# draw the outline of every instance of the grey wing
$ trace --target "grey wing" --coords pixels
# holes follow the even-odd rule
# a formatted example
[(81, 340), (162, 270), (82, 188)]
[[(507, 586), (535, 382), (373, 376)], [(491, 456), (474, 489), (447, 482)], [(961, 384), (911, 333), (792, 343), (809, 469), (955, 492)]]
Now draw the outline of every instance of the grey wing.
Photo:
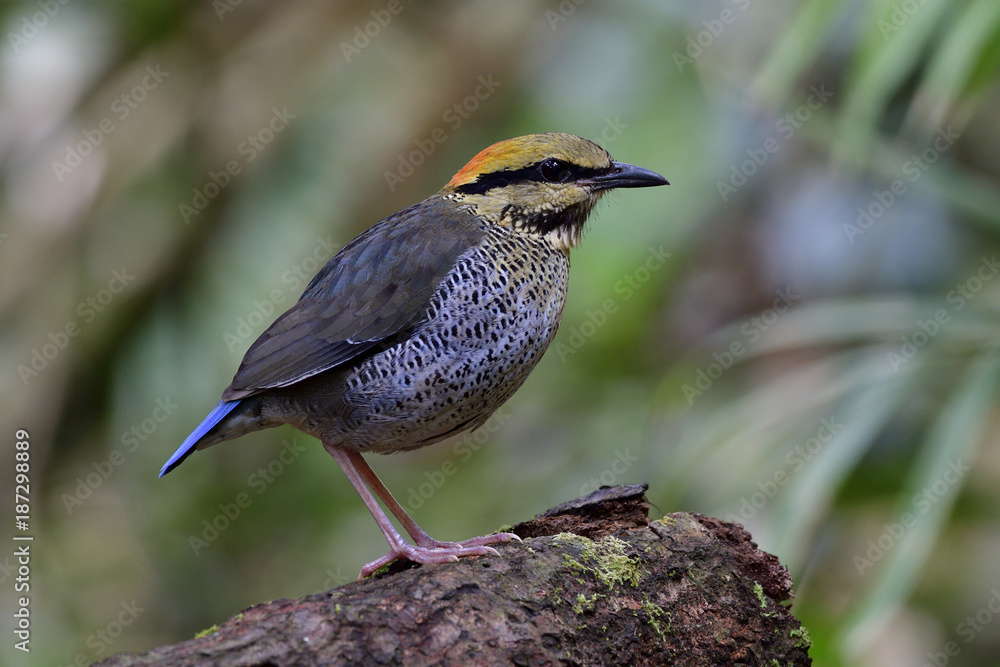
[(435, 289), (452, 268), (461, 254), (479, 242), (483, 233), (472, 217), (432, 198), (386, 218), (361, 234), (332, 258), (313, 279), (295, 305), (275, 321), (249, 349), (231, 384), (223, 394), (223, 400), (235, 400), (272, 388), (286, 386), (349, 361), (389, 338), (423, 321)]

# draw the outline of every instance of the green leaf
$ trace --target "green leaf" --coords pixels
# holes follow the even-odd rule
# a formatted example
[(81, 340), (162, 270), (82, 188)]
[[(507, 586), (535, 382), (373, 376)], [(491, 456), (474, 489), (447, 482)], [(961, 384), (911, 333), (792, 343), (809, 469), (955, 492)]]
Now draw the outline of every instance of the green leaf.
[(789, 27), (783, 31), (780, 40), (761, 67), (759, 73), (750, 88), (750, 96), (759, 103), (773, 109), (782, 108), (789, 98), (791, 89), (802, 72), (809, 68), (815, 61), (829, 34), (836, 25), (833, 17), (838, 10), (843, 10), (843, 3), (836, 0), (814, 0), (803, 4)]
[(832, 501), (840, 487), (875, 441), (878, 435), (903, 403), (910, 398), (917, 386), (912, 377), (917, 367), (907, 367), (907, 371), (898, 373), (881, 381), (876, 380), (861, 387), (838, 406), (831, 408), (827, 418), (841, 429), (812, 459), (805, 460), (801, 470), (788, 472), (793, 479), (776, 508), (773, 518), (776, 528), (775, 550), (781, 555), (783, 562), (794, 570), (800, 564), (807, 546), (811, 543), (816, 526), (823, 517), (828, 515)]
[(889, 101), (917, 68), (927, 49), (947, 10), (954, 7), (954, 0), (930, 0), (920, 5), (911, 13), (906, 13), (897, 1), (874, 3), (865, 22), (867, 32), (853, 62), (846, 89), (847, 96), (842, 107), (838, 141), (831, 147), (838, 162), (858, 166), (865, 166), (870, 158), (870, 149), (877, 134), (877, 125)]
[(921, 570), (937, 540), (965, 478), (962, 472), (973, 463), (975, 450), (981, 439), (994, 406), (1000, 370), (1000, 353), (990, 352), (973, 360), (953, 397), (940, 411), (922, 447), (891, 523), (905, 526), (901, 535), (891, 537), (893, 543), (886, 551), (885, 562), (880, 562), (872, 573), (875, 579), (864, 598), (845, 624), (842, 644), (847, 655), (856, 655), (878, 636), (885, 623), (912, 593)]
[(918, 122), (927, 130), (932, 130), (944, 124), (948, 112), (968, 90), (974, 75), (992, 77), (998, 65), (994, 43), (1000, 23), (1000, 4), (995, 0), (976, 0), (967, 6), (944, 37), (941, 45), (934, 54), (928, 67), (928, 73), (912, 104), (908, 124), (913, 125)]

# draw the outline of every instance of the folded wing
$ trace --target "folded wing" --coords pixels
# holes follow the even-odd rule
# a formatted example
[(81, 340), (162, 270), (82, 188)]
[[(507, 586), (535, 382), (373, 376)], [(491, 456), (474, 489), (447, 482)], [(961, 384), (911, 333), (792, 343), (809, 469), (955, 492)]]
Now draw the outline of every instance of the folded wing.
[(479, 242), (483, 233), (470, 215), (430, 199), (403, 210), (369, 228), (329, 260), (307, 287), (297, 303), (273, 323), (249, 349), (231, 384), (222, 395), (225, 401), (246, 397), (270, 388), (286, 386), (348, 362), (389, 338), (423, 321), (435, 289), (453, 267), (460, 256)]

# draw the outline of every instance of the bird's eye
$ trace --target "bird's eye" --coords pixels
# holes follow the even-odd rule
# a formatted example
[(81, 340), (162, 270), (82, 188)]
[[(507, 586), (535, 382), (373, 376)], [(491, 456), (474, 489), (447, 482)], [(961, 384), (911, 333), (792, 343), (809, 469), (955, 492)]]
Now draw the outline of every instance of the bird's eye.
[(570, 179), (571, 173), (568, 165), (564, 162), (557, 159), (551, 158), (543, 161), (539, 166), (539, 170), (542, 177), (549, 182), (564, 182)]

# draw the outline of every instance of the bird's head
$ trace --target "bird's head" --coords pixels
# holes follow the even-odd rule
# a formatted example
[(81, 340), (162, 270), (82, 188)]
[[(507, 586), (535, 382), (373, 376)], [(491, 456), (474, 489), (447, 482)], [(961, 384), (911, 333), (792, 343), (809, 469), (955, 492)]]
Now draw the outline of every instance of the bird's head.
[(614, 188), (665, 185), (667, 180), (655, 172), (632, 165), (614, 161), (605, 149), (586, 139), (566, 133), (541, 133), (514, 138), (491, 145), (478, 154), (450, 180), (440, 193), (473, 206), (480, 215), (498, 224), (511, 226), (521, 231), (549, 236), (556, 245), (567, 249), (577, 244), (587, 217), (602, 194)]

